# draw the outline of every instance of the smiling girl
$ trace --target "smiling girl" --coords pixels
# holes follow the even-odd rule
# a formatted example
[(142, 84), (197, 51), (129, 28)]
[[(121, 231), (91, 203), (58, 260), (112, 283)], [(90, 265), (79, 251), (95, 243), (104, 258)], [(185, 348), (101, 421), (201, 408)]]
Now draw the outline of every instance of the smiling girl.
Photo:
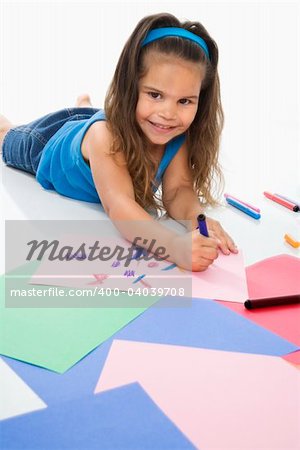
[[(171, 261), (184, 268), (195, 271), (205, 270), (217, 258), (219, 249), (225, 254), (236, 253), (237, 249), (232, 240), (217, 221), (207, 217), (209, 237), (201, 236), (196, 228), (198, 214), (203, 213), (203, 204), (215, 204), (212, 192), (212, 182), (214, 174), (221, 175), (218, 163), (219, 144), (223, 121), (218, 72), (218, 50), (215, 42), (199, 22), (181, 22), (172, 15), (165, 13), (145, 17), (138, 24), (126, 43), (118, 61), (114, 76), (105, 100), (104, 110), (93, 108), (87, 95), (79, 97), (76, 107), (55, 112), (22, 126), (14, 126), (2, 115), (0, 126), (3, 160), (8, 165), (34, 174), (38, 182), (46, 189), (52, 189), (65, 196), (84, 201), (101, 203), (106, 213), (125, 238), (132, 241), (138, 236), (143, 238), (141, 245), (148, 248), (150, 242), (156, 241), (155, 249), (164, 246)], [(181, 235), (168, 229), (148, 212), (155, 209), (165, 209), (170, 217), (186, 224), (187, 234)], [(158, 201), (157, 188), (162, 187), (162, 204)]]

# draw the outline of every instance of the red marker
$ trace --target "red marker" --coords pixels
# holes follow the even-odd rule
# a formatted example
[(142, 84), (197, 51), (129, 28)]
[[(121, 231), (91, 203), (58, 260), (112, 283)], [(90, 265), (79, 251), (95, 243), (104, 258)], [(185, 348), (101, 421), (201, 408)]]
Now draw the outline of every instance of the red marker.
[(295, 204), (295, 205), (299, 206), (300, 204), (300, 202), (296, 201), (295, 201), (280, 194), (276, 193), (273, 195), (279, 196), (277, 197), (283, 198), (283, 199)]
[(276, 195), (272, 194), (268, 192), (263, 192), (264, 195), (269, 199), (284, 206), (289, 209), (295, 212), (298, 212), (299, 210), (299, 206)]

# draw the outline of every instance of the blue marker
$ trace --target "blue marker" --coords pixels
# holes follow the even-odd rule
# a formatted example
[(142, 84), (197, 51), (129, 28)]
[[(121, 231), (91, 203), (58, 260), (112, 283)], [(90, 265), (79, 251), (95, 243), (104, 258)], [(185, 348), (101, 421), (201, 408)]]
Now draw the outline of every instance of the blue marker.
[(199, 230), (200, 234), (206, 237), (210, 237), (209, 236), (206, 223), (206, 218), (204, 214), (199, 214), (197, 217), (198, 224), (199, 226)]
[(141, 274), (143, 275), (138, 276), (138, 278), (133, 281), (133, 284), (136, 284), (137, 283), (141, 280), (147, 275), (145, 274)]
[(258, 213), (236, 201), (228, 197), (227, 196), (226, 201), (227, 203), (236, 208), (255, 219), (260, 219), (261, 215)]
[(174, 263), (175, 264), (172, 264), (162, 269), (161, 270), (165, 271), (174, 269), (174, 268), (178, 266)]

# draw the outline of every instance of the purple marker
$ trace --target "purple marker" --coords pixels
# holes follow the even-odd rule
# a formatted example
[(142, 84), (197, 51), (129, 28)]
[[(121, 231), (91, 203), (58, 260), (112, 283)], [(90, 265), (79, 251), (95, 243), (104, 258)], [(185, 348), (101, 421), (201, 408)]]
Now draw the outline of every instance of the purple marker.
[(197, 217), (197, 218), (199, 229), (200, 234), (206, 237), (210, 237), (209, 236), (206, 223), (206, 218), (204, 214), (199, 214)]

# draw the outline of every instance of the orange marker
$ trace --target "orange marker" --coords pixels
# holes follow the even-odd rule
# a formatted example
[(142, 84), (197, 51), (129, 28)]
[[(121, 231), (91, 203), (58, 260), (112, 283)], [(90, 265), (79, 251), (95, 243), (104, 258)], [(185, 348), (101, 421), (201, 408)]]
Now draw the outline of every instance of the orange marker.
[(284, 238), (286, 242), (292, 246), (292, 247), (296, 248), (300, 247), (300, 242), (294, 240), (290, 235), (286, 234), (285, 234)]

